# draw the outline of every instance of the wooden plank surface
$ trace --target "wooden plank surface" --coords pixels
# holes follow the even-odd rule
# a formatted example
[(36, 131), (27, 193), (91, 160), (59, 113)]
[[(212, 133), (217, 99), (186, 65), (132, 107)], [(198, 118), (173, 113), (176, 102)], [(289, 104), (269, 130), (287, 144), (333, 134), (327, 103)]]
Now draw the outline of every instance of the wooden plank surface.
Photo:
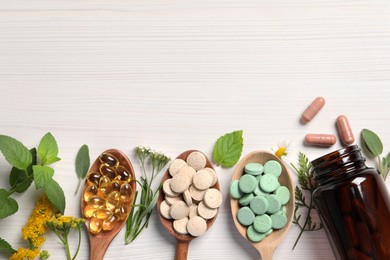
[[(295, 142), (295, 151), (304, 151), (312, 160), (341, 146), (339, 142), (332, 148), (315, 148), (302, 145), (304, 134), (311, 132), (336, 133), (335, 120), (339, 114), (347, 114), (357, 138), (363, 128), (372, 129), (382, 137), (386, 154), (390, 149), (390, 4), (386, 1), (297, 0), (257, 1), (252, 0), (170, 1), (97, 0), (77, 1), (20, 0), (12, 1), (1, 0), (0, 5), (0, 133), (13, 136), (30, 147), (36, 146), (43, 135), (50, 130), (57, 139), (62, 160), (55, 164), (56, 178), (64, 189), (67, 197), (66, 214), (79, 215), (79, 194), (75, 197), (74, 191), (77, 181), (74, 170), (74, 161), (78, 148), (85, 143), (90, 146), (91, 159), (107, 148), (117, 148), (129, 155), (138, 176), (141, 170), (132, 150), (136, 145), (143, 144), (165, 152), (173, 158), (187, 149), (199, 149), (210, 155), (215, 141), (222, 134), (238, 129), (244, 129), (244, 155), (257, 149), (269, 149), (283, 139)], [(190, 246), (189, 259), (260, 259), (257, 253), (236, 231), (230, 213), (227, 190), (233, 169), (217, 168), (225, 201), (216, 222), (206, 235), (193, 241)], [(124, 246), (122, 231), (107, 252), (105, 259), (173, 259), (176, 243), (161, 226), (155, 214), (147, 230), (132, 245)], [(295, 250), (290, 250), (300, 230), (294, 225), (285, 240), (275, 252), (274, 259), (334, 259), (324, 231), (305, 233)], [(20, 230), (30, 213), (36, 198), (36, 190), (32, 187), (24, 194), (15, 196), (20, 204), (18, 213), (0, 222), (0, 235), (17, 247), (22, 245)], [(324, 96), (328, 104), (310, 124), (301, 125), (298, 119), (304, 108), (318, 95)], [(49, 235), (44, 247), (50, 251), (51, 259), (65, 259), (65, 253), (53, 235)], [(8, 165), (2, 156), (0, 162), (0, 187), (8, 188)], [(88, 259), (88, 241), (84, 235), (79, 259)], [(368, 159), (368, 165), (374, 165), (374, 160)]]

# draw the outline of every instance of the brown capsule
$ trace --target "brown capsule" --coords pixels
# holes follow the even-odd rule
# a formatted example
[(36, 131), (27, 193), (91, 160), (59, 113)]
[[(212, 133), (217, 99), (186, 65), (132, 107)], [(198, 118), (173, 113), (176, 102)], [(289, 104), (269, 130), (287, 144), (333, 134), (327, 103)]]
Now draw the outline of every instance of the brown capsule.
[(350, 213), (352, 210), (351, 198), (350, 193), (350, 189), (348, 186), (344, 186), (339, 190), (340, 194), (338, 197), (338, 200), (337, 200), (340, 206), (341, 211), (345, 214)]
[(361, 222), (358, 222), (356, 225), (357, 231), (359, 235), (360, 247), (363, 252), (367, 254), (369, 254), (372, 252), (373, 248), (373, 246), (371, 240), (371, 235), (365, 223)]
[(359, 237), (357, 233), (355, 225), (354, 220), (350, 215), (346, 215), (343, 217), (345, 229), (349, 239), (353, 247), (357, 247), (359, 244)]
[(102, 175), (101, 174), (96, 172), (91, 172), (93, 173), (89, 173), (87, 178), (90, 183), (97, 185), (99, 185), (99, 181)]
[(83, 213), (84, 217), (89, 218), (91, 218), (92, 217), (94, 212), (97, 209), (89, 205), (86, 205), (84, 208)]
[(351, 247), (348, 251), (347, 256), (348, 254), (348, 259), (365, 260), (372, 260), (372, 258), (366, 255), (362, 252), (356, 249), (352, 248)]
[(108, 218), (111, 218), (112, 217), (112, 213), (111, 210), (103, 208), (99, 209), (98, 209), (93, 213), (93, 217), (99, 219), (104, 220)]
[(89, 223), (90, 231), (93, 234), (99, 234), (101, 232), (103, 225), (103, 220), (92, 217), (90, 220), (90, 225)]
[(105, 176), (106, 176), (112, 180), (116, 177), (117, 174), (114, 168), (112, 167), (110, 167), (104, 164), (101, 164), (99, 168), (100, 173), (104, 175)]
[(119, 160), (113, 155), (109, 153), (102, 153), (99, 157), (100, 162), (108, 166), (113, 167), (117, 166), (119, 164)]
[(130, 181), (130, 176), (131, 176), (129, 172), (126, 168), (122, 166), (118, 166), (117, 168), (116, 166), (116, 171), (120, 180), (126, 182), (126, 181)]
[(306, 123), (311, 121), (315, 116), (321, 109), (325, 104), (325, 99), (321, 97), (317, 97), (302, 114), (301, 116), (301, 120)]
[(83, 195), (84, 201), (88, 202), (89, 198), (93, 196), (96, 196), (98, 192), (98, 189), (96, 185), (92, 185), (88, 186), (85, 190)]
[(88, 205), (96, 209), (96, 208), (100, 208), (104, 206), (105, 206), (105, 200), (97, 196), (94, 196), (90, 197), (87, 203), (88, 203)]
[(121, 186), (120, 191), (120, 197), (123, 202), (129, 202), (130, 200), (131, 195), (132, 193), (132, 189), (130, 185), (128, 184), (130, 183), (125, 183)]
[(118, 221), (118, 217), (114, 215), (112, 216), (110, 217), (112, 218), (105, 219), (103, 222), (103, 230), (108, 231), (112, 230), (116, 225)]
[(336, 136), (331, 134), (307, 134), (305, 137), (305, 141), (307, 144), (321, 146), (331, 146), (335, 144), (336, 142)]
[(378, 253), (378, 255), (383, 256), (390, 256), (390, 250), (386, 244), (385, 239), (383, 236), (384, 235), (380, 232), (377, 232), (372, 235), (374, 242), (374, 244), (373, 242), (375, 248)]
[(377, 223), (375, 215), (369, 208), (364, 205), (364, 204), (360, 199), (356, 198), (354, 200), (353, 198), (352, 205), (354, 206), (355, 210), (361, 217), (367, 225), (369, 228), (371, 232), (375, 232), (377, 229)]
[(121, 180), (116, 179), (111, 182), (111, 187), (113, 191), (115, 191), (113, 190), (119, 191), (121, 186), (120, 181)]
[(355, 141), (351, 126), (350, 125), (346, 116), (345, 115), (341, 115), (337, 118), (336, 122), (341, 139), (342, 140), (344, 144), (349, 145), (353, 143)]

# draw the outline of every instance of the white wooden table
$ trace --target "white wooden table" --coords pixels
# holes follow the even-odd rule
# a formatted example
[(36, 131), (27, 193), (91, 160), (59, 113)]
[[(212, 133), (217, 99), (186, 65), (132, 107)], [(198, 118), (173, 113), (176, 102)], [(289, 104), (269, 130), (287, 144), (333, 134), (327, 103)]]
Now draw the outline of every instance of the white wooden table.
[[(316, 148), (304, 146), (302, 142), (305, 134), (311, 132), (336, 133), (335, 120), (339, 114), (347, 114), (360, 144), (359, 134), (362, 128), (372, 129), (382, 137), (386, 153), (390, 151), (390, 5), (388, 1), (296, 0), (257, 1), (253, 0), (164, 0), (158, 1), (110, 0), (60, 1), (38, 0), (0, 0), (0, 133), (13, 136), (30, 147), (36, 146), (43, 135), (49, 131), (57, 138), (62, 160), (55, 164), (55, 178), (64, 189), (67, 199), (66, 215), (79, 215), (79, 194), (75, 197), (74, 192), (77, 181), (74, 170), (74, 160), (79, 147), (85, 143), (89, 145), (92, 159), (108, 147), (120, 149), (130, 156), (139, 177), (140, 166), (133, 153), (133, 148), (140, 144), (148, 145), (173, 157), (188, 149), (199, 149), (210, 155), (215, 141), (221, 134), (243, 128), (245, 142), (243, 155), (258, 149), (269, 149), (283, 139), (295, 142), (295, 151), (304, 151), (312, 160), (341, 147), (339, 142), (331, 148)], [(225, 200), (216, 222), (206, 235), (193, 241), (190, 246), (189, 259), (259, 259), (257, 252), (239, 235), (233, 224), (228, 201), (227, 188), (233, 169), (217, 169)], [(175, 242), (161, 226), (155, 213), (148, 229), (131, 245), (123, 246), (123, 229), (109, 249), (105, 259), (173, 259), (175, 250)], [(328, 241), (323, 231), (304, 233), (297, 247), (291, 250), (300, 229), (294, 226), (274, 255), (274, 259), (334, 259)], [(15, 196), (20, 205), (18, 213), (0, 222), (0, 236), (6, 239), (15, 247), (25, 245), (19, 233), (33, 207), (37, 194), (33, 186), (24, 194)], [(318, 95), (324, 96), (328, 104), (309, 125), (301, 125), (298, 119), (304, 108)], [(43, 248), (50, 251), (51, 259), (65, 259), (65, 254), (54, 235), (50, 234)], [(8, 189), (9, 166), (1, 155), (0, 162), (0, 187)], [(88, 240), (84, 233), (79, 259), (88, 259)]]

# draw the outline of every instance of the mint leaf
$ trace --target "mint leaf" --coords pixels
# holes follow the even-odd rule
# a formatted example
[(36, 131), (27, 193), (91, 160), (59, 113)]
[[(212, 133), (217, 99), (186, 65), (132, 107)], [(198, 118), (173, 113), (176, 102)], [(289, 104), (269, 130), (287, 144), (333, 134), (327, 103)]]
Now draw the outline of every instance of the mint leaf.
[(32, 161), (32, 157), (30, 152), (29, 151), (21, 142), (11, 137), (3, 135), (0, 135), (0, 149), (5, 158), (8, 162), (8, 163), (17, 168), (21, 170), (26, 170), (29, 165), (30, 165)]
[(240, 131), (235, 131), (231, 133), (228, 133), (222, 136), (216, 141), (213, 152), (214, 159), (216, 163), (224, 167), (231, 167), (237, 163), (241, 155), (243, 147), (243, 130), (238, 130)]
[(12, 169), (9, 178), (9, 182), (11, 186), (15, 191), (16, 192), (21, 193), (27, 190), (31, 184), (33, 180), (32, 165), (35, 165), (37, 160), (36, 156), (36, 152), (37, 153), (35, 148), (29, 150), (32, 156), (32, 164), (28, 167), (27, 172), (28, 176), (27, 176), (25, 171), (20, 170), (14, 167)]
[(367, 129), (363, 129), (361, 132), (362, 139), (365, 144), (370, 152), (375, 156), (379, 156), (383, 151), (383, 145), (378, 135), (377, 135), (373, 132), (372, 131)]
[(16, 192), (21, 193), (27, 190), (30, 186), (33, 180), (32, 176), (31, 178), (27, 177), (26, 172), (13, 167), (10, 174), (9, 178), (9, 182), (12, 188), (13, 186), (15, 191)]
[(50, 167), (46, 166), (34, 165), (33, 168), (34, 181), (35, 183), (36, 189), (38, 189), (42, 188), (48, 183), (51, 181), (54, 174), (54, 170)]
[(8, 195), (8, 191), (4, 189), (0, 189), (0, 219), (3, 219), (15, 213), (18, 209), (18, 205), (16, 201)]
[(16, 251), (8, 242), (1, 238), (0, 239), (0, 252), (8, 255), (9, 256), (15, 253)]
[(85, 178), (88, 171), (90, 165), (90, 161), (89, 150), (88, 146), (84, 144), (79, 150), (78, 154), (77, 154), (75, 163), (76, 173), (79, 180), (78, 183), (76, 190), (76, 194), (80, 186), (81, 181)]
[(43, 136), (38, 147), (38, 155), (41, 161), (42, 166), (43, 165), (47, 165), (51, 164), (60, 160), (61, 159), (57, 157), (58, 155), (58, 148), (56, 140), (50, 132), (49, 132)]
[(63, 191), (59, 184), (53, 179), (52, 179), (47, 182), (43, 188), (44, 192), (48, 198), (49, 200), (61, 214), (64, 214), (66, 204), (64, 192)]

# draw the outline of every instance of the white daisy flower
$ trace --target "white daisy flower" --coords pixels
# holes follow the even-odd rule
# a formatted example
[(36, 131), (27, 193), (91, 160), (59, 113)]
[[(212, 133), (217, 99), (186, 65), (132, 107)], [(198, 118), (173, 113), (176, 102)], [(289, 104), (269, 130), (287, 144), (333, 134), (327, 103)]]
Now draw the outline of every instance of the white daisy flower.
[(293, 145), (292, 143), (285, 140), (282, 141), (277, 144), (279, 145), (274, 146), (271, 148), (275, 155), (282, 160), (288, 164), (291, 162), (290, 158), (288, 158), (292, 155), (293, 151)]

